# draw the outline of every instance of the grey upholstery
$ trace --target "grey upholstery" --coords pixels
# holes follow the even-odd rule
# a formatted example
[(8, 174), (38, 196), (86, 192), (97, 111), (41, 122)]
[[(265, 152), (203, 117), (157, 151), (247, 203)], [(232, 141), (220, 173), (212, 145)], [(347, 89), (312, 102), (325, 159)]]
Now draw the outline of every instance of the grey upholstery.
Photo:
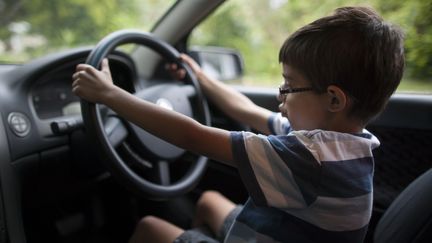
[(409, 243), (432, 242), (432, 169), (430, 169), (415, 180), (404, 190), (398, 196), (386, 211), (378, 223), (375, 230), (374, 239), (374, 243)]

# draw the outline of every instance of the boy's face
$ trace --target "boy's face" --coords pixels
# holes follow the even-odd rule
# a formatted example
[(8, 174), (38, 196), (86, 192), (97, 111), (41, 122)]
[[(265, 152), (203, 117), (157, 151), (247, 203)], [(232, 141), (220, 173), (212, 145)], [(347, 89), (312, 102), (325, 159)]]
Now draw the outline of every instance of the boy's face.
[[(279, 94), (278, 99), (281, 103), (279, 109), (283, 116), (288, 118), (294, 130), (302, 130), (327, 129), (326, 125), (329, 114), (328, 113), (325, 98), (326, 98), (325, 94), (320, 94), (313, 90), (304, 89), (296, 92), (296, 89), (308, 88), (312, 87), (311, 83), (299, 72), (295, 69), (288, 65), (283, 64), (283, 73), (284, 83), (279, 87), (283, 90), (288, 90), (288, 93), (284, 94)], [(295, 92), (290, 93), (290, 89)]]

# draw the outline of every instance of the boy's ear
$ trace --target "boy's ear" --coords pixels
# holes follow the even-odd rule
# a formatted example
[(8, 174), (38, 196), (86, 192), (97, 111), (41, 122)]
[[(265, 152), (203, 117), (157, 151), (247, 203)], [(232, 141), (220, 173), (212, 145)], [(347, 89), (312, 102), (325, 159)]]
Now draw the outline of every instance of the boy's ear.
[(333, 112), (338, 112), (342, 111), (346, 108), (348, 104), (347, 97), (344, 91), (338, 87), (334, 85), (331, 85), (327, 87), (327, 91), (328, 101), (327, 103), (328, 111)]

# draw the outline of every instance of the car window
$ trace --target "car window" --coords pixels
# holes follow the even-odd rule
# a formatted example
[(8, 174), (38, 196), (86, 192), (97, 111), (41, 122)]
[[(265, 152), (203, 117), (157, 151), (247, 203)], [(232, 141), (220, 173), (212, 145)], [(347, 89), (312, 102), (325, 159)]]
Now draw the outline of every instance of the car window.
[(340, 0), (319, 1), (315, 0), (304, 1), (290, 0), (232, 0), (225, 4), (192, 33), (189, 44), (193, 46), (221, 46), (234, 48), (240, 51), (243, 56), (245, 64), (245, 76), (240, 80), (233, 81), (243, 85), (276, 87), (282, 82), (280, 66), (278, 62), (278, 51), (284, 40), (296, 29), (318, 18), (328, 14), (338, 7), (352, 5), (372, 6), (387, 20), (399, 25), (405, 31), (406, 71), (397, 92), (421, 92), (432, 93), (432, 19), (430, 15), (432, 8), (432, 0), (415, 0), (411, 1), (391, 0), (370, 0), (366, 1)]
[(59, 1), (55, 0), (39, 0), (25, 1), (5, 0), (0, 0), (0, 63), (24, 63), (34, 58), (61, 50), (81, 46), (93, 46), (102, 38), (108, 34), (119, 29), (130, 28), (149, 31), (158, 19), (175, 1), (159, 0), (120, 0), (98, 1), (66, 0)]

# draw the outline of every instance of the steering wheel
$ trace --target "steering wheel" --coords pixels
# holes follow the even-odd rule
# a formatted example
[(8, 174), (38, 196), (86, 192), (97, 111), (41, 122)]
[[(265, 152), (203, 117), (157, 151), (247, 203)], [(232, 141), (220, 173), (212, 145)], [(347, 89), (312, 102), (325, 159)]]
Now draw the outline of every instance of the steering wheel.
[[(127, 188), (147, 197), (157, 199), (165, 199), (184, 194), (194, 188), (205, 171), (208, 159), (202, 156), (195, 157), (188, 169), (181, 178), (171, 183), (170, 165), (184, 155), (186, 151), (151, 135), (135, 125), (122, 119), (112, 112), (106, 112), (106, 108), (99, 104), (92, 103), (81, 99), (81, 105), (82, 115), (87, 134), (97, 147), (109, 172)], [(193, 118), (206, 125), (210, 125), (209, 109), (198, 82), (194, 74), (189, 67), (181, 62), (179, 52), (167, 43), (146, 32), (130, 30), (121, 30), (110, 34), (101, 40), (89, 54), (86, 63), (100, 69), (101, 62), (120, 45), (133, 43), (145, 46), (158, 53), (166, 62), (175, 63), (186, 71), (185, 82), (173, 84), (160, 84), (139, 90), (133, 94), (137, 97), (157, 104), (162, 107), (176, 111)], [(149, 180), (145, 174), (136, 170), (137, 166), (147, 168), (156, 179)], [(142, 155), (150, 158), (150, 162), (146, 159), (142, 159)], [(134, 163), (135, 167), (131, 165), (131, 159)], [(147, 114), (142, 114), (144, 119)], [(123, 157), (129, 158), (125, 161)]]

